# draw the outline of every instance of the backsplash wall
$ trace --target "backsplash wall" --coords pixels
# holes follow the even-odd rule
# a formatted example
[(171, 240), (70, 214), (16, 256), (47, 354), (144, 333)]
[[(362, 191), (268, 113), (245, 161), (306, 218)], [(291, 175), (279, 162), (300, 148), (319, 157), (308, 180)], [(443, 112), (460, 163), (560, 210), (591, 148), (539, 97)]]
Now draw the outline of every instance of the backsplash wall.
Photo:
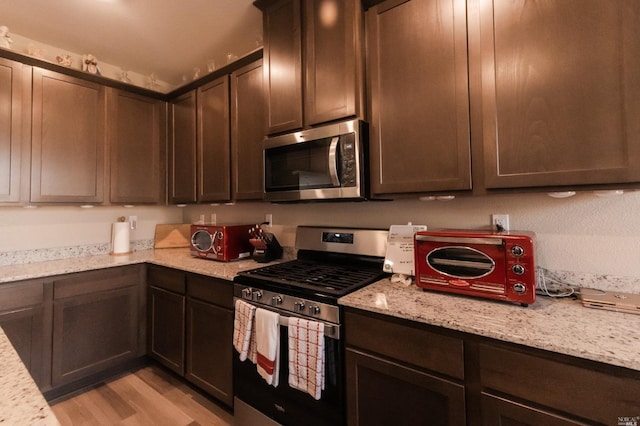
[(176, 207), (136, 207), (132, 208), (114, 207), (98, 207), (87, 209), (76, 207), (43, 207), (32, 209), (25, 209), (17, 207), (0, 207), (0, 265), (15, 263), (30, 263), (35, 261), (100, 254), (105, 254), (110, 251), (111, 233), (111, 225), (121, 216), (138, 216), (137, 229), (130, 232), (133, 249), (152, 248), (156, 223), (182, 223), (183, 210)]
[[(274, 231), (283, 245), (294, 246), (295, 225), (330, 225), (387, 228), (392, 224), (425, 224), (430, 228), (489, 228), (491, 213), (509, 214), (511, 229), (531, 230), (537, 233), (538, 265), (553, 271), (567, 271), (630, 278), (638, 282), (636, 291), (640, 290), (640, 192), (629, 192), (617, 197), (599, 198), (588, 191), (566, 199), (555, 199), (543, 194), (519, 194), (456, 198), (450, 201), (434, 201), (400, 200), (388, 202), (278, 204), (255, 202), (216, 206), (206, 205), (185, 207), (96, 207), (92, 209), (82, 209), (78, 207), (43, 207), (36, 209), (0, 207), (0, 263), (7, 264), (35, 251), (60, 253), (103, 254), (111, 240), (111, 224), (120, 216), (138, 215), (138, 229), (130, 233), (135, 248), (152, 248), (156, 223), (199, 222), (201, 214), (207, 222), (215, 212), (218, 223), (251, 223), (263, 221), (266, 213), (273, 214)], [(51, 258), (40, 256), (34, 261)]]
[(293, 229), (288, 227), (301, 224), (314, 225), (333, 225), (388, 228), (392, 224), (424, 224), (431, 228), (448, 228), (489, 229), (491, 213), (509, 214), (511, 229), (530, 230), (536, 232), (538, 265), (553, 271), (569, 271), (637, 278), (640, 292), (640, 192), (630, 192), (614, 197), (598, 197), (589, 191), (564, 199), (552, 198), (545, 194), (514, 194), (479, 197), (460, 197), (450, 201), (399, 200), (388, 202), (278, 204), (260, 203), (240, 203), (236, 205), (204, 206), (190, 206), (185, 209), (185, 222), (200, 221), (200, 214), (209, 222), (212, 213), (216, 214), (217, 223), (251, 223), (264, 220), (265, 213), (273, 214), (274, 232), (288, 245), (293, 243)]

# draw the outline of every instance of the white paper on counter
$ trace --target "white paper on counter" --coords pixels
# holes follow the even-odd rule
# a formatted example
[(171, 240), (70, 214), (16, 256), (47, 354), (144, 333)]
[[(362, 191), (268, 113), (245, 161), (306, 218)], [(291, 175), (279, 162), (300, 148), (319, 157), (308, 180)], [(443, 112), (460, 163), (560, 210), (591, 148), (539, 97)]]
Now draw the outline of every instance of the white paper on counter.
[(129, 222), (117, 222), (112, 224), (112, 254), (124, 254), (130, 252), (130, 226)]
[(407, 275), (411, 276), (415, 276), (414, 257), (414, 234), (419, 231), (427, 230), (427, 225), (391, 225), (388, 236), (387, 245), (387, 249), (384, 264), (384, 271), (390, 273)]

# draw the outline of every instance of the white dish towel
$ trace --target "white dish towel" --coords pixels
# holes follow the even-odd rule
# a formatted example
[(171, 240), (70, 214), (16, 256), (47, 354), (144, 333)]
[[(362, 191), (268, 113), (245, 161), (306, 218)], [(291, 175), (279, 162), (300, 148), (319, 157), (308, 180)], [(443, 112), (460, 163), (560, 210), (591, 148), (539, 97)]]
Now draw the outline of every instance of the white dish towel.
[(288, 324), (289, 377), (288, 378), (289, 385), (294, 388), (310, 394), (314, 399), (319, 400), (324, 387), (325, 375), (324, 342), (324, 324), (319, 322), (306, 320), (299, 318), (290, 317)]
[(240, 361), (243, 361), (247, 359), (250, 350), (251, 336), (255, 333), (253, 325), (253, 320), (256, 308), (256, 307), (239, 299), (237, 299), (235, 303), (234, 330), (233, 341), (234, 347), (239, 354)]
[(277, 388), (278, 382), (280, 347), (280, 343), (279, 314), (258, 307), (255, 314), (256, 341), (257, 353), (257, 370), (261, 377), (263, 377), (267, 383)]

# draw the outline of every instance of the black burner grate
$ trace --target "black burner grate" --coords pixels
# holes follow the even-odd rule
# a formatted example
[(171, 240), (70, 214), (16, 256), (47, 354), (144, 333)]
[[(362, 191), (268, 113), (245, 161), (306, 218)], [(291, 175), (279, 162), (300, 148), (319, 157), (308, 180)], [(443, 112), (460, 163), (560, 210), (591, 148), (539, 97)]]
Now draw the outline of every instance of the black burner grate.
[(353, 266), (345, 264), (329, 264), (297, 259), (292, 261), (256, 269), (240, 273), (241, 276), (250, 277), (254, 280), (262, 280), (300, 289), (306, 288), (319, 293), (338, 296), (345, 295), (351, 291), (378, 280), (385, 275), (379, 267), (373, 268), (369, 267)]

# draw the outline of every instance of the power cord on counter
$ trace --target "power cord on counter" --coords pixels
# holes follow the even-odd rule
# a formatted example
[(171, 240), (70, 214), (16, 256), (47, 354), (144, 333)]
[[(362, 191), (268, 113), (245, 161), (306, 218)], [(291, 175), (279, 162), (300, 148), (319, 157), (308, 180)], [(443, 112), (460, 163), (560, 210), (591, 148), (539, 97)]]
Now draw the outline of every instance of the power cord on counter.
[[(577, 292), (574, 286), (570, 284), (545, 277), (544, 269), (538, 266), (536, 272), (536, 294), (543, 295), (554, 298), (561, 298), (577, 296)], [(546, 282), (557, 285), (558, 288), (550, 289)]]

